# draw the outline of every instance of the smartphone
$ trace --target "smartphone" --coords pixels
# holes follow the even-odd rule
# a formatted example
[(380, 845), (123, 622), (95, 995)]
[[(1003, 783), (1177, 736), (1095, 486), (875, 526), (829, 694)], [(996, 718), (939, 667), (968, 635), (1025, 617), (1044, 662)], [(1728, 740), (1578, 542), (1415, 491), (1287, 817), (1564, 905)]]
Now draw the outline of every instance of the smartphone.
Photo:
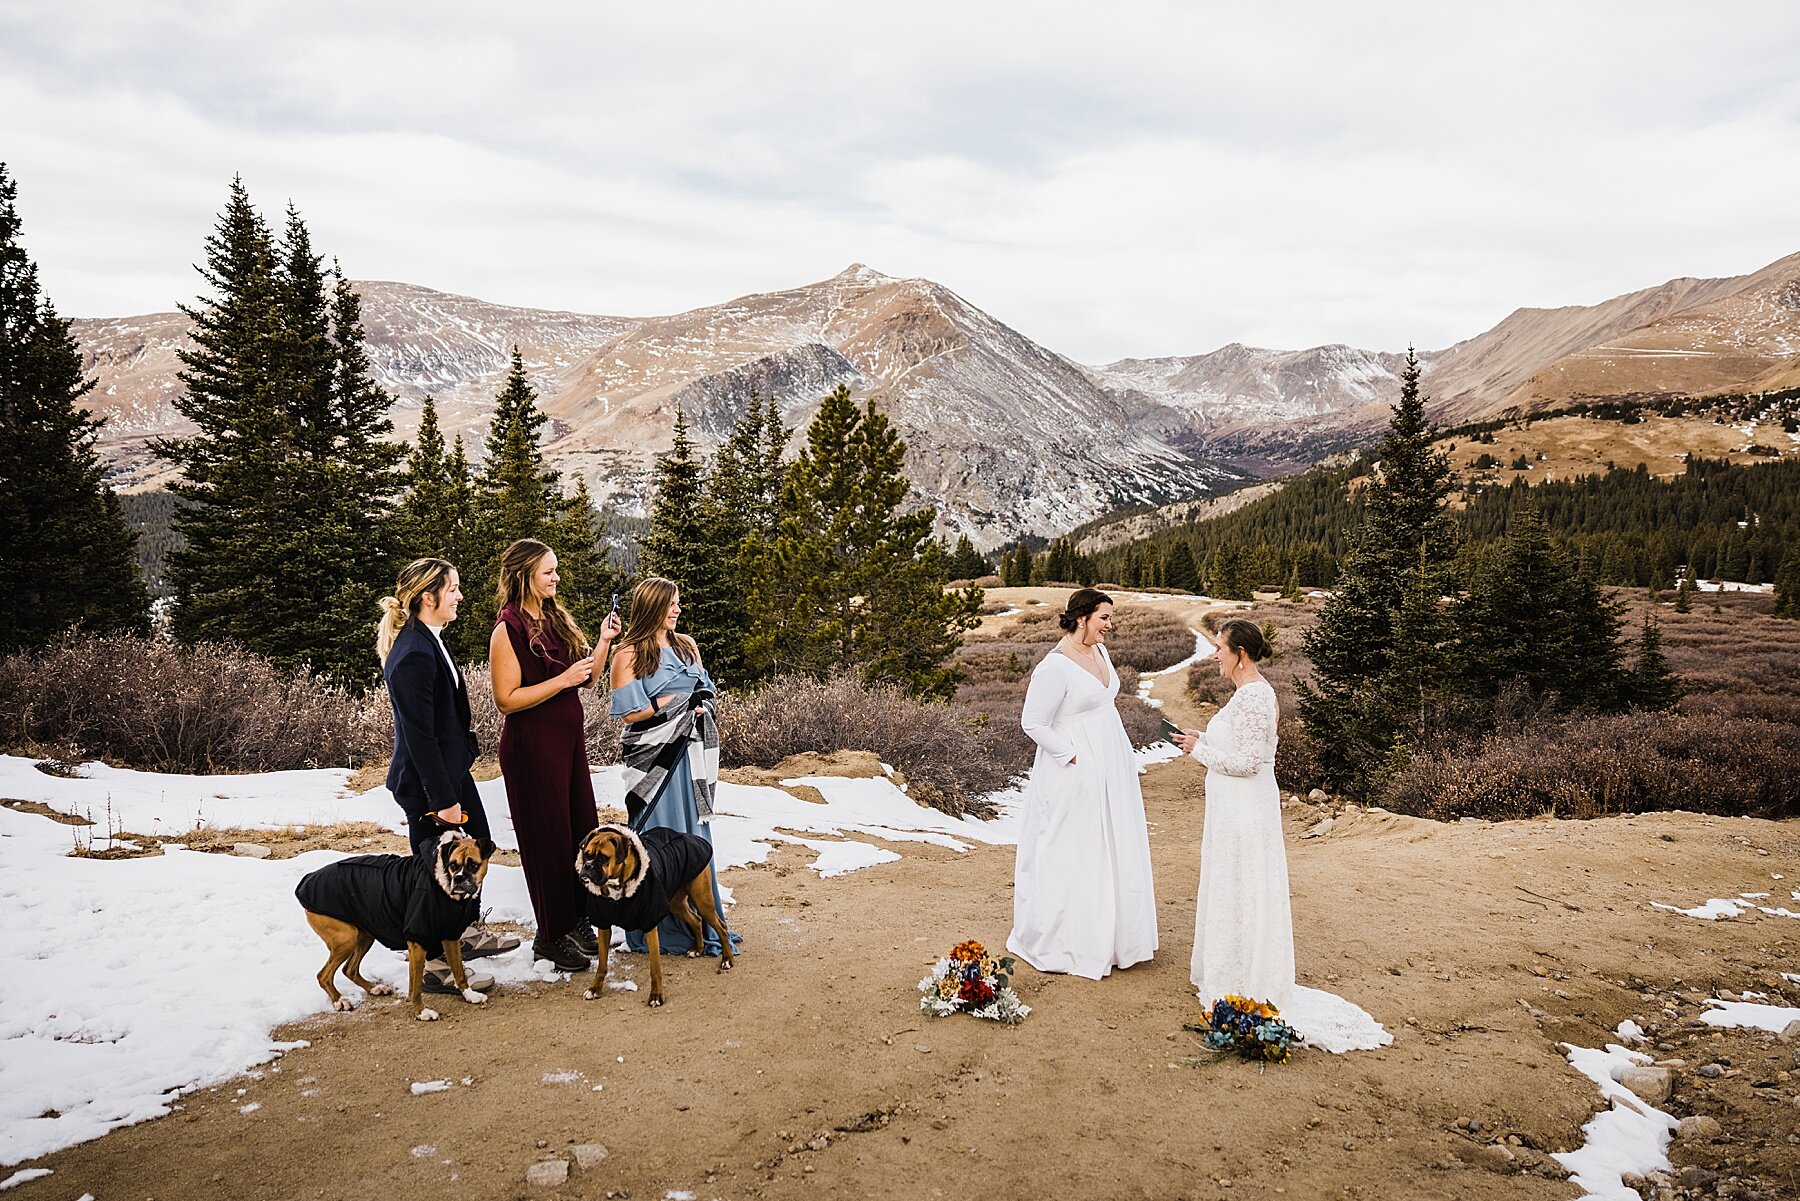
[(611, 598), (611, 613), (617, 613), (619, 605), (619, 594), (615, 592)]

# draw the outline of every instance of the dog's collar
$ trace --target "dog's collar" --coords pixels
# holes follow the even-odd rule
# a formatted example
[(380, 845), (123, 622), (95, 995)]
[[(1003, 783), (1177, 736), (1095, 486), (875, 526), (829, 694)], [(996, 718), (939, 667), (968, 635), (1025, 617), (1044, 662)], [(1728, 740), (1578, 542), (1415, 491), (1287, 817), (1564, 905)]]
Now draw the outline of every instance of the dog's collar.
[(626, 838), (637, 852), (638, 864), (637, 869), (624, 885), (624, 898), (631, 898), (646, 879), (649, 871), (650, 861), (645, 845), (636, 831), (627, 826), (608, 823), (601, 825), (597, 829), (615, 832)]

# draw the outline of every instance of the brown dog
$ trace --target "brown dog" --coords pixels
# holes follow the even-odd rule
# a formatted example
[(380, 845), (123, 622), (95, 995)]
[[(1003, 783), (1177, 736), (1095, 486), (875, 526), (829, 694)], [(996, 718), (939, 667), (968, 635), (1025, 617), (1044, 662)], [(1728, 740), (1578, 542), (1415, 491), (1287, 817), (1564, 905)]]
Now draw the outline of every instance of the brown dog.
[(576, 860), (576, 873), (588, 892), (587, 915), (600, 932), (596, 972), (583, 997), (590, 1001), (602, 995), (607, 968), (611, 925), (644, 932), (651, 968), (650, 1007), (660, 1007), (665, 1002), (657, 924), (671, 912), (689, 928), (695, 942), (689, 957), (699, 957), (706, 928), (718, 934), (722, 950), (719, 972), (735, 966), (730, 934), (714, 903), (711, 844), (699, 836), (657, 827), (640, 832), (610, 823), (597, 828), (584, 839)]
[(372, 855), (346, 858), (306, 875), (295, 890), (311, 926), (328, 947), (328, 959), (316, 977), (336, 1010), (349, 1011), (355, 1006), (335, 988), (335, 974), (341, 966), (347, 978), (371, 996), (392, 995), (392, 986), (362, 977), (361, 962), (374, 942), (408, 953), (410, 1001), (417, 1021), (437, 1021), (439, 1014), (423, 1005), (423, 975), (429, 947), (441, 946), (454, 982), (467, 1003), (482, 1004), (488, 998), (468, 987), (461, 951), (460, 934), (479, 917), (481, 888), (495, 845), (446, 827), (428, 856)]

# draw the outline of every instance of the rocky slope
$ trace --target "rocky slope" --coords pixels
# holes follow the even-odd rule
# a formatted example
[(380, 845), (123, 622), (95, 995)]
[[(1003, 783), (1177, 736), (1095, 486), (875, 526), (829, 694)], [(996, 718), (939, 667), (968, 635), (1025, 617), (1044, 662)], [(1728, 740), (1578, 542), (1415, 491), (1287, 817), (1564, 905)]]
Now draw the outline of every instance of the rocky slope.
[[(396, 396), (395, 425), (405, 437), (425, 394), (436, 396), (448, 431), (465, 433), (476, 448), (512, 346), (520, 346), (552, 421), (548, 454), (623, 511), (641, 508), (654, 455), (668, 447), (674, 409), (681, 406), (701, 445), (715, 444), (756, 393), (777, 396), (792, 427), (803, 426), (822, 395), (840, 383), (881, 403), (906, 438), (918, 498), (939, 507), (944, 532), (964, 532), (989, 549), (1022, 533), (1057, 534), (1115, 508), (1214, 496), (1253, 474), (1278, 474), (1371, 439), (1398, 392), (1402, 355), (1334, 345), (1289, 352), (1231, 345), (1204, 355), (1128, 360), (1087, 368), (1029, 340), (937, 282), (889, 277), (859, 264), (826, 281), (661, 317), (625, 318), (507, 307), (396, 282), (361, 283), (370, 355), (380, 383)], [(1583, 398), (1792, 387), (1800, 379), (1800, 254), (1744, 277), (1677, 280), (1590, 306), (1518, 310), (1490, 330), (1444, 350), (1420, 352), (1433, 411), (1444, 421), (1478, 420), (1512, 409), (1535, 411)], [(74, 322), (97, 386), (89, 402), (110, 420), (100, 443), (125, 488), (152, 486), (168, 471), (147, 454), (147, 440), (183, 428), (172, 405), (186, 318), (174, 313)]]

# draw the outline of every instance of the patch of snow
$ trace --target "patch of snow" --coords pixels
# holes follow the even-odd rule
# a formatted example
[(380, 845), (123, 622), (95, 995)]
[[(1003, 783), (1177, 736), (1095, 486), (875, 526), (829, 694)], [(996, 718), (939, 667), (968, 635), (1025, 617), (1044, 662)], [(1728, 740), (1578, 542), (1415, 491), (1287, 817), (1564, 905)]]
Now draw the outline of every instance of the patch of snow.
[(1552, 1155), (1570, 1173), (1571, 1181), (1584, 1190), (1583, 1201), (1642, 1201), (1637, 1191), (1624, 1185), (1622, 1175), (1673, 1169), (1666, 1151), (1677, 1122), (1672, 1116), (1649, 1105), (1616, 1081), (1623, 1069), (1653, 1062), (1651, 1056), (1610, 1043), (1604, 1050), (1577, 1047), (1566, 1042), (1563, 1046), (1572, 1066), (1597, 1085), (1609, 1106), (1583, 1125), (1584, 1144), (1576, 1150)]
[(0, 1191), (5, 1191), (32, 1180), (54, 1175), (54, 1170), (46, 1168), (26, 1168), (14, 1172), (0, 1182)]
[(1701, 1020), (1709, 1025), (1726, 1028), (1752, 1028), (1780, 1034), (1791, 1022), (1800, 1021), (1800, 1008), (1762, 1004), (1744, 1001), (1730, 1002), (1709, 997), (1706, 1002), (1707, 1010), (1701, 1014)]
[(447, 1078), (427, 1081), (413, 1082), (410, 1086), (410, 1093), (415, 1096), (420, 1096), (449, 1091), (453, 1085)]

